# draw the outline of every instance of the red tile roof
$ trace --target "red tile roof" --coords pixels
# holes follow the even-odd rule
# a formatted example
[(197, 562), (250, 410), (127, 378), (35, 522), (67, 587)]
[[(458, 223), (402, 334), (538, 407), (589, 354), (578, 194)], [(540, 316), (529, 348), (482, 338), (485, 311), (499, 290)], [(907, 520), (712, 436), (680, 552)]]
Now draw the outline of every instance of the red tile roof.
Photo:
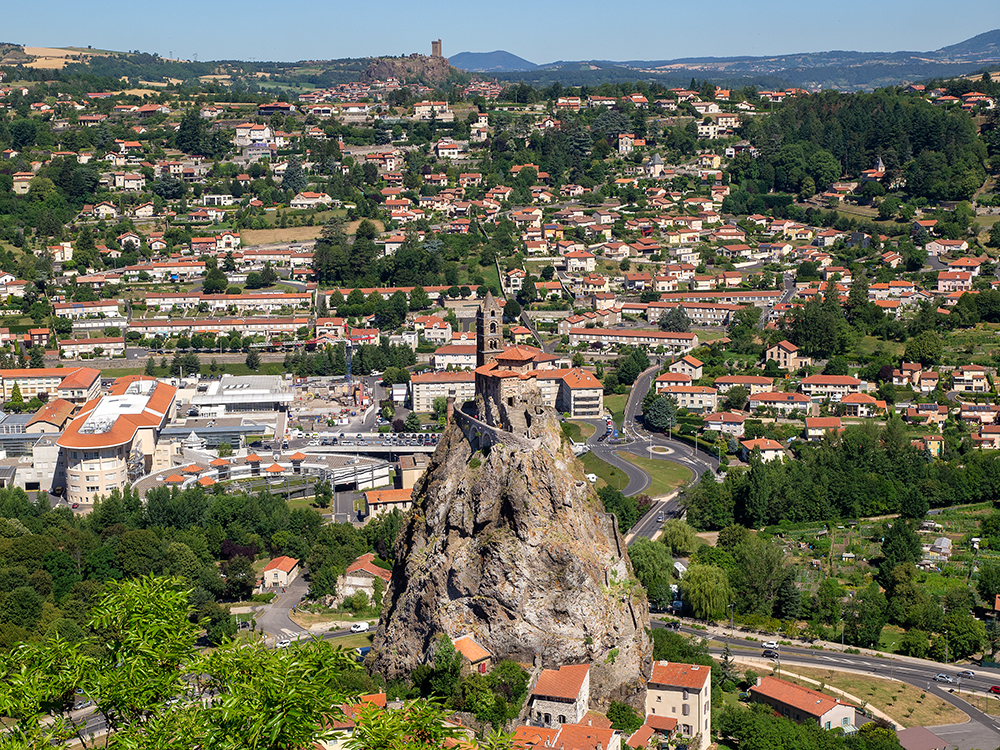
[(759, 685), (750, 687), (749, 691), (752, 697), (758, 695), (790, 707), (810, 716), (821, 717), (833, 708), (839, 705), (851, 705), (842, 704), (839, 700), (819, 692), (773, 677), (763, 677)]
[(366, 553), (358, 558), (346, 568), (346, 572), (349, 573), (361, 570), (381, 578), (388, 583), (391, 578), (391, 571), (380, 567), (374, 563), (374, 553)]
[(711, 672), (711, 668), (703, 666), (663, 661), (658, 661), (654, 663), (649, 683), (693, 690), (701, 690), (709, 679)]
[(292, 571), (298, 564), (300, 560), (284, 556), (279, 556), (271, 560), (264, 569), (264, 572), (277, 569), (287, 573)]
[(589, 672), (589, 665), (565, 665), (556, 670), (545, 669), (541, 674), (532, 693), (533, 696), (573, 701), (578, 697), (584, 682)]

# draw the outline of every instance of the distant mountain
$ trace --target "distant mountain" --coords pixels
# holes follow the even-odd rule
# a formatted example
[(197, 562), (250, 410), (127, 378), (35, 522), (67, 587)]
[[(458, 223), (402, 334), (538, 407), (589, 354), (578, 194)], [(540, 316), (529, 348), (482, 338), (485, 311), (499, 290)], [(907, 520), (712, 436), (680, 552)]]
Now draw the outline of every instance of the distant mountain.
[(1000, 28), (976, 36), (963, 42), (945, 47), (936, 52), (953, 59), (964, 58), (971, 58), (982, 59), (987, 56), (995, 60), (1000, 59)]
[(496, 70), (498, 77), (544, 86), (557, 82), (570, 86), (595, 85), (605, 82), (646, 80), (671, 85), (686, 85), (692, 77), (728, 86), (756, 85), (761, 87), (794, 86), (806, 88), (838, 88), (844, 90), (869, 90), (880, 87), (906, 84), (927, 79), (966, 75), (987, 67), (1000, 68), (1000, 30), (992, 30), (960, 43), (929, 52), (900, 51), (885, 52), (829, 51), (757, 57), (747, 56), (725, 58), (701, 57), (651, 61), (633, 60), (620, 62), (603, 60), (552, 62), (514, 75)]
[(449, 61), (453, 67), (472, 72), (508, 72), (529, 71), (536, 70), (539, 66), (504, 50), (498, 50), (485, 53), (471, 52), (463, 52), (450, 57)]

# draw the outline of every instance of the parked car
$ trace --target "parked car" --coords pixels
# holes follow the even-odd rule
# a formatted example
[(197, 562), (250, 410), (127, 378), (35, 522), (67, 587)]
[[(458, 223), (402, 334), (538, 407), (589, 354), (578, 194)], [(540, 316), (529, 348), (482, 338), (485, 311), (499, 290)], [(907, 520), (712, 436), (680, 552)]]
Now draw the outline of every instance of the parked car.
[(949, 675), (943, 673), (939, 673), (932, 678), (936, 682), (950, 683), (954, 683), (954, 679)]
[(371, 628), (367, 622), (357, 622), (352, 625), (350, 629), (351, 633), (359, 633), (366, 632)]
[(762, 648), (767, 649), (776, 650), (779, 648), (779, 644), (775, 641), (766, 641), (762, 643)]
[(962, 679), (975, 679), (975, 673), (971, 670), (964, 670), (958, 673), (958, 677)]

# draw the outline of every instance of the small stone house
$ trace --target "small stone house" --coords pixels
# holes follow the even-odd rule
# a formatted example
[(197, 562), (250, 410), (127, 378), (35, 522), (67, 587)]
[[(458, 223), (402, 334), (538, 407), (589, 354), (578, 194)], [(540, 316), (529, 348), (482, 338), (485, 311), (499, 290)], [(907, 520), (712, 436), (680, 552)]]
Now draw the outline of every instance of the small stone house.
[(530, 697), (530, 708), (529, 713), (535, 724), (546, 727), (557, 725), (579, 723), (588, 712), (590, 680), (589, 665), (565, 665), (556, 670), (543, 670)]
[(387, 588), (392, 576), (391, 571), (380, 567), (374, 563), (374, 553), (366, 553), (358, 558), (348, 566), (345, 572), (337, 581), (336, 590), (340, 597), (350, 596), (360, 591), (365, 593), (371, 601), (374, 595), (376, 579), (381, 579)]

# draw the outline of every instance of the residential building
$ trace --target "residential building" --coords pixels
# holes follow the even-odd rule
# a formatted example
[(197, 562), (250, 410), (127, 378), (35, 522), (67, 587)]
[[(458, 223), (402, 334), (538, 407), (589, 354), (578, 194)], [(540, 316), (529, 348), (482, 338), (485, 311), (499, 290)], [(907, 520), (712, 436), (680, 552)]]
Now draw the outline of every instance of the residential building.
[(373, 490), (365, 493), (365, 516), (369, 519), (398, 508), (401, 512), (408, 510), (412, 507), (412, 491), (408, 489), (391, 489), (387, 490)]
[(744, 434), (745, 416), (736, 412), (716, 412), (704, 416), (704, 426), (706, 430), (711, 430), (719, 432), (726, 435), (731, 435), (738, 438)]
[(768, 676), (758, 679), (757, 684), (749, 689), (750, 698), (754, 702), (768, 705), (781, 715), (800, 723), (810, 721), (818, 723), (820, 727), (827, 730), (840, 728), (849, 733), (854, 731), (853, 723), (855, 712), (855, 707), (823, 693), (785, 681), (775, 677)]
[(668, 368), (670, 372), (680, 374), (686, 374), (694, 381), (702, 378), (703, 363), (696, 358), (690, 355), (686, 355), (672, 363)]
[(489, 672), (492, 666), (492, 654), (474, 639), (472, 636), (466, 635), (454, 640), (453, 644), (455, 648), (464, 658), (468, 660), (473, 671), (483, 674)]
[(867, 389), (867, 383), (851, 376), (821, 375), (808, 376), (800, 382), (800, 391), (815, 401), (822, 401), (826, 399), (833, 401), (840, 401), (846, 394), (863, 392)]
[(474, 368), (476, 364), (476, 345), (454, 345), (450, 344), (437, 348), (432, 355), (435, 370), (444, 370), (449, 367), (456, 368)]
[(842, 429), (841, 419), (838, 417), (810, 417), (805, 419), (805, 436), (807, 440), (814, 441), (821, 440), (828, 432), (832, 431), (838, 434)]
[(777, 460), (781, 461), (784, 456), (784, 448), (781, 443), (767, 438), (758, 438), (756, 439), (741, 441), (742, 452), (742, 461), (749, 461), (751, 456), (755, 450), (759, 450), (762, 463)]
[(706, 750), (711, 742), (710, 730), (711, 710), (711, 667), (663, 661), (657, 661), (653, 665), (646, 688), (646, 715), (648, 724), (651, 717), (676, 719), (679, 733), (686, 737), (698, 738), (697, 750)]
[(703, 386), (669, 386), (662, 389), (662, 395), (673, 398), (679, 406), (697, 412), (714, 412), (717, 407), (717, 392), (715, 388)]
[(979, 366), (967, 365), (958, 368), (952, 372), (953, 390), (962, 392), (983, 393), (988, 392), (990, 388), (985, 369)]
[(786, 340), (784, 340), (766, 349), (764, 361), (774, 360), (782, 370), (796, 370), (810, 364), (809, 358), (800, 354), (797, 346)]
[(795, 392), (787, 392), (772, 391), (760, 393), (750, 397), (749, 408), (753, 411), (773, 409), (778, 413), (787, 414), (796, 411), (812, 412), (814, 405), (809, 397), (803, 394)]
[(10, 400), (14, 386), (16, 383), (25, 402), (36, 396), (45, 400), (52, 397), (62, 398), (75, 404), (82, 404), (98, 397), (101, 383), (100, 370), (80, 367), (75, 368), (8, 369), (0, 371), (0, 391), (4, 403)]
[(433, 411), (433, 403), (436, 398), (454, 398), (457, 407), (475, 398), (475, 374), (470, 370), (456, 372), (438, 371), (413, 375), (410, 380), (410, 387), (411, 407), (413, 411), (426, 413)]
[(346, 597), (362, 591), (372, 600), (374, 596), (376, 580), (381, 580), (384, 587), (388, 587), (392, 574), (391, 570), (379, 566), (374, 563), (375, 555), (371, 553), (365, 553), (352, 562), (346, 569), (344, 574), (339, 577), (336, 586), (336, 590), (339, 597)]
[(263, 570), (262, 583), (262, 588), (272, 588), (285, 587), (297, 578), (300, 571), (299, 560), (285, 556), (281, 556), (271, 559)]
[(557, 670), (545, 669), (541, 673), (529, 698), (529, 714), (535, 724), (545, 727), (579, 723), (587, 713), (589, 705), (590, 677), (590, 666), (585, 665), (564, 665)]
[(770, 391), (773, 386), (773, 378), (761, 376), (740, 375), (718, 377), (715, 381), (714, 385), (720, 394), (724, 394), (734, 387), (745, 387), (751, 396)]

